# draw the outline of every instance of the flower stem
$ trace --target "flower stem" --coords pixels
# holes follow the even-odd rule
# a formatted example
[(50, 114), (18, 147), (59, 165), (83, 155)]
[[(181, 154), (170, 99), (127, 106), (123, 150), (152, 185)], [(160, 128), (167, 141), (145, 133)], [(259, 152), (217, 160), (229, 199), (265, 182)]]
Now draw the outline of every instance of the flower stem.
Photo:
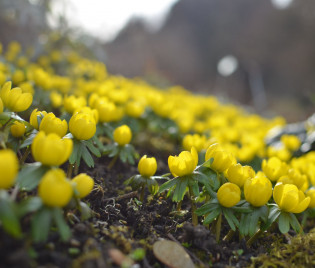
[(29, 154), (31, 150), (31, 146), (28, 146), (23, 155), (21, 159), (20, 160), (20, 165), (23, 165)]
[(111, 169), (115, 164), (118, 158), (118, 154), (116, 154), (107, 167), (109, 171), (110, 169), (111, 171)]
[(230, 229), (226, 236), (223, 238), (223, 241), (230, 241), (235, 233), (235, 231), (231, 229)]
[(222, 214), (221, 212), (216, 222), (216, 241), (219, 242), (220, 238), (221, 229), (222, 219)]
[(143, 185), (141, 188), (140, 196), (140, 200), (143, 204), (144, 198), (145, 187)]
[(69, 163), (67, 173), (67, 178), (70, 179), (72, 178), (73, 166), (74, 165)]
[(194, 226), (197, 226), (198, 224), (198, 217), (195, 212), (196, 208), (196, 204), (195, 204), (193, 192), (191, 187), (189, 187), (189, 192), (191, 204), (192, 216), (192, 222)]
[(180, 211), (181, 210), (182, 200), (178, 202), (176, 208), (177, 211)]
[(249, 238), (250, 239), (246, 242), (246, 246), (249, 248), (252, 244), (254, 242), (258, 239), (258, 238), (263, 232), (260, 228), (253, 236)]

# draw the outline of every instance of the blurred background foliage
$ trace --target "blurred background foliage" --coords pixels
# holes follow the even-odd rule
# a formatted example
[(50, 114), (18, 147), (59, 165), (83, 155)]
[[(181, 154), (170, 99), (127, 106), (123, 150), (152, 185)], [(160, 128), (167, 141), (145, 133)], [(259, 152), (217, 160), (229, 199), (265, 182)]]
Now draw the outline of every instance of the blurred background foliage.
[[(45, 47), (76, 49), (82, 54), (105, 62), (110, 73), (123, 75), (128, 77), (141, 76), (161, 87), (177, 83), (188, 89), (201, 93), (214, 94), (244, 105), (253, 106), (259, 113), (284, 115), (290, 121), (302, 120), (314, 112), (315, 88), (315, 0), (295, 0), (286, 9), (277, 9), (271, 1), (263, 0), (179, 0), (172, 8), (164, 24), (159, 30), (152, 31), (142, 19), (133, 18), (114, 40), (105, 43), (90, 35), (69, 26), (65, 17), (61, 15), (57, 18), (58, 23), (52, 28), (48, 22), (48, 18), (53, 15), (51, 9), (52, 0), (0, 0), (0, 42), (6, 47), (10, 41), (17, 40), (26, 47), (31, 46), (35, 47), (34, 57), (44, 51)], [(218, 62), (227, 55), (232, 55), (237, 61), (237, 69), (227, 77), (218, 73)]]

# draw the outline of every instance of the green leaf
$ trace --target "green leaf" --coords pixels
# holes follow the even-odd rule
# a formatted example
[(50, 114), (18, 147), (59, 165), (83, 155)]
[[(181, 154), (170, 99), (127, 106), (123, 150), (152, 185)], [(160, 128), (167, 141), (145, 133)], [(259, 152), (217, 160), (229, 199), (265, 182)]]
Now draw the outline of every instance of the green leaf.
[(66, 222), (64, 218), (63, 213), (61, 208), (53, 208), (52, 212), (54, 220), (57, 226), (57, 228), (62, 240), (65, 241), (69, 240), (69, 239), (71, 236), (71, 232), (69, 227)]
[(298, 221), (296, 217), (293, 213), (289, 213), (290, 224), (296, 233), (300, 233), (301, 231), (301, 226)]
[(217, 208), (214, 210), (206, 216), (203, 223), (204, 225), (209, 224), (216, 218), (218, 217), (221, 212), (221, 209), (219, 208)]
[(25, 191), (30, 191), (34, 189), (39, 183), (44, 174), (51, 168), (46, 166), (40, 165), (42, 164), (38, 162), (30, 164), (26, 164), (21, 170), (18, 175), (17, 179), (18, 187), (27, 190)]
[(248, 218), (249, 224), (248, 228), (248, 232), (247, 234), (251, 235), (251, 236), (255, 234), (257, 230), (258, 226), (258, 223), (260, 216), (259, 210), (255, 209), (257, 210), (255, 210), (251, 213), (249, 214)]
[(95, 147), (91, 139), (90, 140), (84, 141), (84, 143), (88, 148), (90, 151), (91, 152), (97, 157), (101, 157), (101, 153), (99, 149)]
[(26, 138), (22, 144), (21, 143), (20, 149), (24, 148), (32, 144), (33, 143), (33, 139), (34, 139), (38, 132), (37, 130), (33, 130), (31, 134)]
[(290, 218), (288, 214), (289, 213), (283, 212), (282, 212), (278, 218), (278, 224), (280, 232), (284, 234), (285, 234), (286, 232), (287, 234), (290, 229)]
[(28, 213), (34, 212), (38, 210), (43, 206), (42, 201), (40, 197), (32, 197), (24, 201), (18, 206), (17, 211), (20, 218)]
[(149, 191), (152, 195), (154, 195), (158, 193), (159, 187), (158, 183), (153, 179), (146, 179), (147, 186)]
[(89, 219), (92, 215), (92, 211), (90, 207), (84, 202), (80, 201), (81, 213), (81, 220), (85, 220)]
[(217, 199), (214, 199), (206, 203), (196, 210), (195, 212), (197, 216), (201, 216), (207, 214), (211, 212), (219, 207), (220, 207), (220, 206)]
[(10, 199), (1, 199), (0, 202), (0, 221), (2, 226), (6, 232), (14, 237), (18, 238), (21, 237), (21, 229), (17, 213), (16, 212), (14, 204)]
[(69, 161), (70, 164), (74, 164), (77, 160), (78, 152), (80, 148), (81, 144), (81, 143), (74, 139), (73, 142), (73, 150), (70, 156)]
[(177, 184), (180, 179), (178, 177), (173, 179), (172, 179), (168, 181), (161, 185), (158, 193), (160, 193), (171, 188), (172, 187)]
[(189, 187), (190, 187), (192, 192), (194, 196), (194, 197), (198, 197), (200, 194), (199, 190), (198, 181), (195, 181), (191, 179), (189, 179)]
[(271, 209), (270, 209), (267, 221), (262, 227), (263, 232), (264, 231), (268, 229), (272, 224), (272, 223), (276, 221), (281, 213), (281, 211), (277, 205), (274, 206), (273, 205)]
[(252, 211), (253, 210), (250, 204), (246, 202), (242, 202), (241, 200), (241, 202), (232, 208), (235, 212), (244, 213), (248, 213)]
[(202, 164), (201, 166), (205, 167), (210, 168), (212, 163), (213, 163), (214, 159), (215, 158), (211, 158), (209, 159)]
[(81, 146), (82, 152), (82, 157), (85, 162), (86, 163), (88, 167), (94, 167), (94, 162), (93, 158), (85, 145), (84, 144)]
[(42, 242), (46, 241), (48, 236), (49, 232), (51, 226), (52, 212), (49, 208), (45, 207), (43, 207), (43, 209), (34, 214), (31, 224), (32, 232), (32, 236), (35, 242)]
[(104, 147), (104, 146), (101, 141), (100, 141), (96, 135), (95, 134), (92, 138), (92, 141), (96, 144), (100, 151), (103, 151)]
[(231, 209), (227, 208), (222, 208), (223, 213), (228, 223), (231, 228), (231, 229), (235, 231), (237, 226), (239, 226), (239, 222), (238, 220), (233, 213), (233, 211)]
[(179, 179), (178, 183), (175, 188), (174, 191), (172, 199), (174, 202), (178, 202), (182, 200), (187, 190), (188, 183), (188, 179), (184, 179), (182, 178), (180, 179)]
[(214, 186), (210, 184), (213, 181), (210, 181), (209, 177), (205, 174), (201, 172), (196, 172), (196, 170), (193, 174), (193, 177), (197, 180), (203, 185), (204, 185), (206, 190), (212, 198), (216, 198), (216, 193), (212, 190), (211, 186)]

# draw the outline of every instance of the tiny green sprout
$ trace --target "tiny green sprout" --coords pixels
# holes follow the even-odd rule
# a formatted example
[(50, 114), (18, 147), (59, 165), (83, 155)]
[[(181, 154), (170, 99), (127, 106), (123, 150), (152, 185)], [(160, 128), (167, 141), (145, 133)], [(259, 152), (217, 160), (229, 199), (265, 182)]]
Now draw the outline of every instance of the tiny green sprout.
[(132, 137), (132, 133), (130, 128), (126, 125), (121, 125), (123, 126), (118, 127), (114, 130), (113, 135), (114, 143), (103, 147), (103, 154), (110, 156), (108, 157), (113, 157), (113, 159), (108, 166), (109, 170), (113, 167), (116, 162), (118, 157), (119, 157), (122, 162), (125, 163), (127, 162), (132, 165), (135, 164), (135, 159), (139, 159), (139, 154), (137, 153), (135, 149), (130, 143)]
[(161, 176), (154, 176), (155, 173), (157, 169), (157, 163), (155, 158), (154, 157), (148, 158), (145, 154), (140, 160), (138, 164), (138, 168), (140, 175), (136, 175), (132, 177), (125, 181), (124, 185), (131, 185), (134, 190), (140, 190), (140, 201), (143, 202), (144, 200), (144, 192), (146, 186), (152, 195), (158, 194), (157, 193), (159, 189), (159, 186), (156, 180), (159, 179), (166, 179), (165, 177)]
[(136, 249), (129, 254), (130, 257), (135, 261), (140, 261), (144, 259), (146, 254), (146, 253), (145, 249), (141, 248), (138, 248)]

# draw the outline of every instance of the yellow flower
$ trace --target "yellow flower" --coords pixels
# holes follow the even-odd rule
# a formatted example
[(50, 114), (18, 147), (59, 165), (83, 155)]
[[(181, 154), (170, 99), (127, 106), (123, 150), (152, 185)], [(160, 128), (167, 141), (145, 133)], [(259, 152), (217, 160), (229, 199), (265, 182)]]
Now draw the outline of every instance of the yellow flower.
[(55, 133), (61, 137), (65, 136), (67, 132), (68, 128), (68, 125), (65, 119), (64, 120), (60, 120), (62, 119), (56, 117), (53, 113), (49, 113), (45, 115), (41, 121), (39, 128), (40, 131), (44, 131), (46, 134)]
[(304, 211), (308, 206), (310, 202), (310, 197), (305, 197), (304, 193), (295, 186), (296, 185), (291, 184), (287, 184), (277, 183), (274, 189), (273, 193), (273, 197), (275, 201), (278, 205), (280, 209), (285, 211), (287, 212), (296, 213), (300, 213)]
[(112, 102), (105, 100), (100, 100), (96, 105), (95, 109), (96, 108), (99, 114), (99, 118), (100, 122), (110, 122), (117, 121), (123, 116), (123, 112), (122, 109), (120, 109)]
[(194, 146), (199, 153), (204, 147), (206, 143), (206, 138), (205, 136), (201, 136), (198, 134), (190, 135), (189, 133), (187, 136), (186, 134), (184, 138), (183, 139), (183, 146), (185, 150), (191, 150), (192, 146), (193, 148)]
[(214, 159), (211, 165), (211, 168), (219, 172), (223, 172), (233, 165), (236, 164), (236, 160), (234, 156), (230, 153), (225, 151), (218, 151), (214, 152), (212, 157)]
[(145, 105), (143, 103), (135, 101), (131, 101), (133, 102), (128, 102), (126, 106), (126, 114), (129, 116), (136, 118), (138, 118), (144, 113), (145, 109)]
[(279, 158), (275, 157), (272, 157), (267, 160), (265, 158), (262, 163), (262, 169), (266, 176), (272, 181), (277, 181), (279, 178), (287, 173), (288, 168), (285, 162), (282, 162)]
[(18, 173), (19, 163), (18, 159), (16, 155), (13, 151), (9, 149), (4, 149), (6, 150), (0, 150), (0, 189), (7, 189), (11, 187), (14, 183), (17, 175)]
[(66, 96), (64, 99), (64, 107), (67, 112), (71, 114), (73, 114), (75, 110), (76, 110), (85, 106), (86, 106), (86, 99), (83, 97), (77, 97), (73, 95), (69, 95), (71, 96)]
[[(297, 186), (302, 191), (307, 189), (308, 187), (308, 180), (306, 175), (304, 174), (302, 174), (298, 171), (294, 169), (289, 169), (287, 173), (287, 174), (284, 175), (280, 177), (280, 179), (276, 182), (281, 182), (284, 184), (293, 184)], [(303, 188), (306, 187), (306, 189)]]
[(307, 197), (310, 197), (310, 202), (308, 207), (311, 208), (315, 208), (315, 189), (313, 188), (311, 189), (306, 192)]
[(12, 75), (12, 81), (14, 85), (18, 85), (18, 84), (23, 82), (25, 79), (25, 75), (23, 71), (21, 70), (16, 70)]
[(300, 139), (297, 136), (293, 135), (282, 135), (280, 139), (281, 141), (288, 150), (292, 151), (296, 151), (300, 147), (301, 143)]
[(24, 134), (26, 130), (26, 127), (22, 122), (16, 121), (11, 125), (10, 129), (12, 136), (16, 137), (17, 138), (22, 137)]
[(81, 113), (87, 113), (91, 115), (95, 120), (96, 124), (98, 123), (99, 119), (99, 115), (97, 110), (95, 109), (93, 109), (87, 106), (80, 108), (76, 110), (75, 109), (75, 114), (76, 112)]
[(81, 173), (72, 179), (72, 183), (78, 194), (79, 199), (80, 198), (83, 198), (87, 196), (92, 190), (94, 185), (94, 181), (91, 177), (84, 173)]
[(63, 99), (62, 95), (55, 91), (53, 91), (50, 95), (50, 100), (52, 104), (53, 107), (55, 108), (59, 108), (63, 103)]
[(118, 127), (115, 129), (113, 134), (114, 140), (117, 143), (121, 146), (123, 146), (130, 143), (130, 142), (132, 138), (132, 132), (130, 128), (126, 125), (121, 125), (123, 126)]
[(62, 164), (67, 161), (70, 156), (72, 152), (73, 147), (73, 143), (71, 139), (61, 139), (57, 134), (53, 133), (47, 135), (41, 130), (35, 137), (31, 146), (32, 154), (35, 160), (40, 162), (44, 165), (53, 166), (58, 166)]
[(87, 113), (75, 113), (71, 118), (69, 122), (69, 129), (70, 131), (76, 139), (81, 140), (87, 140), (93, 137), (96, 131), (96, 123), (94, 118), (91, 114)]
[(190, 153), (189, 151), (185, 151), (181, 152), (178, 156), (169, 156), (168, 161), (168, 165), (171, 172), (174, 177), (180, 176), (179, 177), (191, 174), (194, 170), (196, 167), (198, 163), (198, 154), (195, 148), (193, 147), (192, 146)]
[(230, 182), (231, 182), (238, 185), (239, 187), (243, 187), (244, 184), (247, 179), (252, 178), (255, 176), (255, 171), (249, 166), (242, 166), (242, 165), (238, 163), (231, 166), (227, 169), (226, 176), (229, 181)]
[(6, 82), (2, 87), (0, 92), (0, 96), (3, 102), (4, 106), (14, 112), (20, 112), (24, 111), (29, 108), (32, 103), (33, 99), (33, 98), (32, 94), (28, 93), (23, 93), (21, 88), (15, 88), (11, 89), (11, 82)]
[(238, 185), (229, 182), (222, 185), (219, 189), (217, 193), (217, 197), (219, 202), (222, 206), (227, 207), (227, 208), (235, 206), (240, 200), (241, 196), (241, 191)]
[(46, 111), (38, 111), (37, 108), (33, 110), (30, 116), (30, 120), (29, 121), (32, 126), (36, 129), (38, 130), (39, 129), (38, 120), (38, 115), (42, 120), (43, 118), (47, 113)]
[(31, 83), (29, 82), (24, 82), (20, 84), (17, 86), (21, 88), (23, 93), (29, 93), (33, 95), (34, 95), (34, 89)]
[(3, 103), (1, 97), (0, 100), (0, 115), (3, 111)]
[(140, 174), (144, 177), (150, 177), (154, 175), (157, 169), (157, 163), (155, 158), (154, 157), (148, 158), (147, 157), (145, 154), (140, 160), (138, 164), (138, 169)]
[(64, 171), (60, 169), (52, 169), (45, 173), (41, 180), (39, 184), (38, 193), (42, 200), (45, 205), (53, 207), (63, 207), (68, 204), (73, 194), (73, 189), (69, 180), (67, 180)]
[(262, 174), (264, 173), (258, 173), (258, 175), (252, 179), (247, 179), (244, 185), (244, 193), (246, 201), (247, 201), (252, 205), (256, 207), (260, 207), (266, 204), (270, 198), (272, 194), (272, 185), (269, 179)]

